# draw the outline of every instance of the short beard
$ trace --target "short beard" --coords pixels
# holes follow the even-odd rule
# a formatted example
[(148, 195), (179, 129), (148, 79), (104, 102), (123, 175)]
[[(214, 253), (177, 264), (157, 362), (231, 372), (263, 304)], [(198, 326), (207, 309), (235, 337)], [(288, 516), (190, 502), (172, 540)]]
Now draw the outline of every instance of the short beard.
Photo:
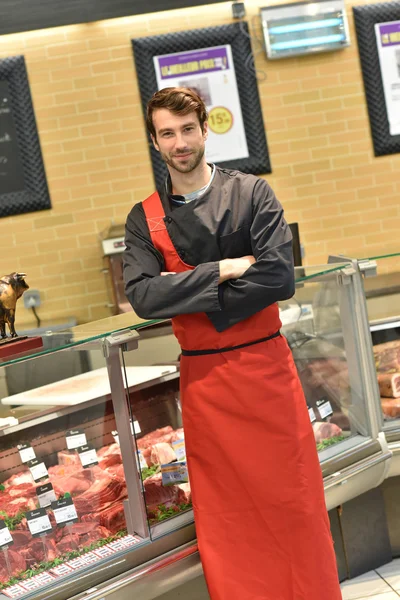
[(179, 162), (175, 162), (174, 158), (168, 155), (161, 153), (161, 156), (165, 163), (172, 168), (181, 173), (189, 173), (196, 169), (199, 165), (204, 157), (205, 152), (205, 148), (204, 146), (195, 153), (191, 155), (185, 165)]

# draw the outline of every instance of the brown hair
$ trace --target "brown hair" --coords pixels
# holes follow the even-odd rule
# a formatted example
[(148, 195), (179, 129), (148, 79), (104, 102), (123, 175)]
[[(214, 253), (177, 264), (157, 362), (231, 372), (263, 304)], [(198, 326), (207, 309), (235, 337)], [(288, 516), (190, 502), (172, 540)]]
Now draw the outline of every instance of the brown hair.
[(196, 112), (202, 131), (204, 124), (208, 118), (207, 110), (205, 104), (199, 95), (192, 89), (181, 87), (169, 87), (161, 90), (155, 93), (148, 103), (147, 107), (146, 122), (148, 130), (153, 137), (156, 138), (156, 134), (153, 122), (153, 114), (155, 110), (165, 108), (177, 115), (186, 115), (192, 112)]

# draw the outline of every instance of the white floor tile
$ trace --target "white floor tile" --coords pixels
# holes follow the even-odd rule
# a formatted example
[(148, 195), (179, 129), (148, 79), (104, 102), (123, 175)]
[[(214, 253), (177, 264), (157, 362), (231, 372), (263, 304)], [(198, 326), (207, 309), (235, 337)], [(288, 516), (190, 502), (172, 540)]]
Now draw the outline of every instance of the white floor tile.
[[(394, 591), (389, 586), (374, 570), (356, 578), (345, 582), (341, 586), (343, 600), (363, 600), (367, 598), (369, 600), (380, 595), (385, 595)], [(390, 597), (386, 598), (385, 597), (379, 600), (395, 600)]]
[(400, 596), (395, 592), (392, 592), (394, 591), (386, 593), (372, 596), (368, 596), (359, 600), (399, 600)]
[(397, 559), (378, 569), (377, 571), (393, 589), (400, 592), (400, 559)]

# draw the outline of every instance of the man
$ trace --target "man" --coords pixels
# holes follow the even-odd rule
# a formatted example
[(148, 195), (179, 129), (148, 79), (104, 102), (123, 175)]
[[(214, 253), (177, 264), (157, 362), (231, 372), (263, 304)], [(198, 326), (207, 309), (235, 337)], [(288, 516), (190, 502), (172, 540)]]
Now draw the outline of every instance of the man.
[(167, 88), (156, 93), (147, 106), (147, 124), (154, 145), (168, 166), (169, 176), (164, 187), (131, 210), (126, 223), (124, 270), (126, 294), (137, 314), (144, 318), (172, 318), (174, 332), (182, 348), (181, 387), (186, 446), (198, 542), (205, 575), (212, 600), (337, 600), (341, 598), (316, 446), (308, 412), (291, 353), (279, 330), (281, 325), (276, 302), (294, 295), (294, 275), (290, 231), (284, 219), (282, 209), (266, 180), (206, 164), (205, 147), (208, 131), (206, 106), (197, 94), (187, 88)]

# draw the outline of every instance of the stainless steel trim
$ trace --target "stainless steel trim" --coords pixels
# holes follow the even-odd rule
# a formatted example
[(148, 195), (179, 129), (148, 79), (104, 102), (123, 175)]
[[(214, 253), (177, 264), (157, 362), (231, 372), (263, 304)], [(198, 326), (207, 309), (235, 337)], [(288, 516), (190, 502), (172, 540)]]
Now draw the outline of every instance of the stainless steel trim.
[(324, 480), (324, 485), (325, 491), (333, 487), (342, 483), (350, 478), (355, 476), (383, 462), (390, 460), (392, 456), (392, 452), (386, 452), (374, 458), (369, 459), (359, 464), (332, 475), (328, 477)]
[(136, 569), (125, 577), (109, 584), (89, 594), (85, 595), (85, 600), (101, 600), (107, 596), (139, 581), (173, 565), (178, 562), (198, 554), (198, 547), (196, 542), (169, 554), (163, 558), (152, 562), (145, 566), (138, 569)]
[(131, 431), (130, 420), (130, 415), (127, 396), (121, 369), (120, 354), (120, 349), (118, 345), (111, 345), (108, 338), (104, 341), (106, 352), (106, 360), (116, 423), (117, 427), (128, 495), (128, 501), (124, 506), (128, 513), (126, 517), (128, 532), (132, 534), (137, 533), (144, 539), (150, 537), (142, 484), (138, 471), (137, 451)]

